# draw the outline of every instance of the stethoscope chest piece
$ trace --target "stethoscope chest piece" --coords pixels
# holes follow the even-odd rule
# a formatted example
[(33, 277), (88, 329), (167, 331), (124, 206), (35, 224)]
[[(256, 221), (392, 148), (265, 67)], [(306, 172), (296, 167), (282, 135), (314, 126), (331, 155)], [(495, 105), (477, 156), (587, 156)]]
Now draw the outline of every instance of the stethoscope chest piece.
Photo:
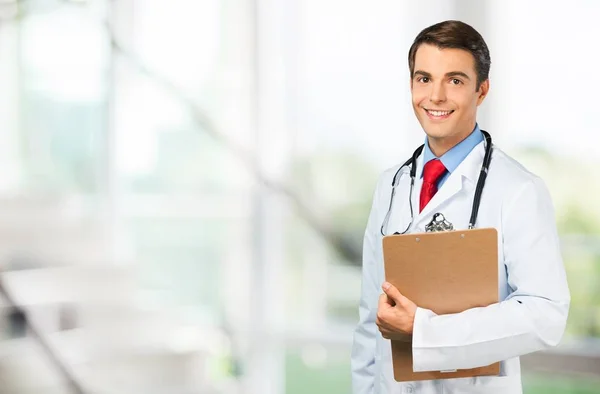
[(432, 232), (449, 231), (454, 230), (453, 224), (446, 219), (442, 213), (435, 213), (430, 223), (425, 226), (425, 232)]

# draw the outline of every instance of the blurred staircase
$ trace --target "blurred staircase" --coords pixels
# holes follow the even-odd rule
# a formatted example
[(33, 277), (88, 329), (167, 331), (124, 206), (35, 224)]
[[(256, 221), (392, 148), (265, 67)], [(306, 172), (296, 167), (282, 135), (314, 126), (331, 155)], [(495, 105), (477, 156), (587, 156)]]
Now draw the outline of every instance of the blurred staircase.
[[(27, 315), (27, 319), (43, 334), (50, 346), (88, 393), (125, 394), (176, 394), (225, 392), (209, 384), (212, 359), (228, 343), (217, 329), (191, 324), (171, 309), (141, 302), (136, 284), (136, 264), (114, 261), (108, 228), (79, 201), (74, 200), (13, 198), (0, 201), (0, 278), (5, 288)], [(55, 394), (70, 393), (61, 375), (31, 336), (22, 331), (22, 323), (6, 300), (0, 298), (0, 394)]]

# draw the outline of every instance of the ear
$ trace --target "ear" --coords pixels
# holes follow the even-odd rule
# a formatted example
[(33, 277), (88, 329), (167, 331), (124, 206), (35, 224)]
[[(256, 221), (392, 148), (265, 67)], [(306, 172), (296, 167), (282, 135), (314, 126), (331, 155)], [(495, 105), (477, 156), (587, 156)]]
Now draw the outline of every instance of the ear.
[(489, 79), (486, 79), (486, 80), (482, 82), (479, 88), (478, 93), (479, 95), (477, 100), (477, 104), (478, 106), (483, 102), (489, 91), (490, 86)]

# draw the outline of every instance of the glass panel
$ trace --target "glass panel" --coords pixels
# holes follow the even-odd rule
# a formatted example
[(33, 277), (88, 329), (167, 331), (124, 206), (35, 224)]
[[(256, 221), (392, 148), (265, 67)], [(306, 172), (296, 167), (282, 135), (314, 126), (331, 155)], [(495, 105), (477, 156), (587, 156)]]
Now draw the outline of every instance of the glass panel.
[(103, 26), (94, 21), (86, 11), (70, 6), (60, 7), (56, 6), (47, 12), (33, 14), (21, 21), (19, 58), (21, 63), (21, 118), (25, 187), (32, 190), (56, 193), (74, 192), (87, 193), (96, 193), (99, 187), (104, 149), (103, 138), (106, 127), (109, 54), (108, 42)]

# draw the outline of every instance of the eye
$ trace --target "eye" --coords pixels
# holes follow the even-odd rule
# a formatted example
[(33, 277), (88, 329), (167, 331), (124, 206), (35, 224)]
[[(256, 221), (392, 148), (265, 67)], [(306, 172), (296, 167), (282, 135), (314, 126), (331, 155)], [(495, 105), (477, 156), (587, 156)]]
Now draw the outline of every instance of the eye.
[(459, 85), (463, 83), (461, 80), (455, 78), (451, 80), (451, 83), (455, 85)]
[(422, 77), (417, 78), (417, 80), (418, 82), (427, 83), (430, 81), (429, 77), (422, 76)]

